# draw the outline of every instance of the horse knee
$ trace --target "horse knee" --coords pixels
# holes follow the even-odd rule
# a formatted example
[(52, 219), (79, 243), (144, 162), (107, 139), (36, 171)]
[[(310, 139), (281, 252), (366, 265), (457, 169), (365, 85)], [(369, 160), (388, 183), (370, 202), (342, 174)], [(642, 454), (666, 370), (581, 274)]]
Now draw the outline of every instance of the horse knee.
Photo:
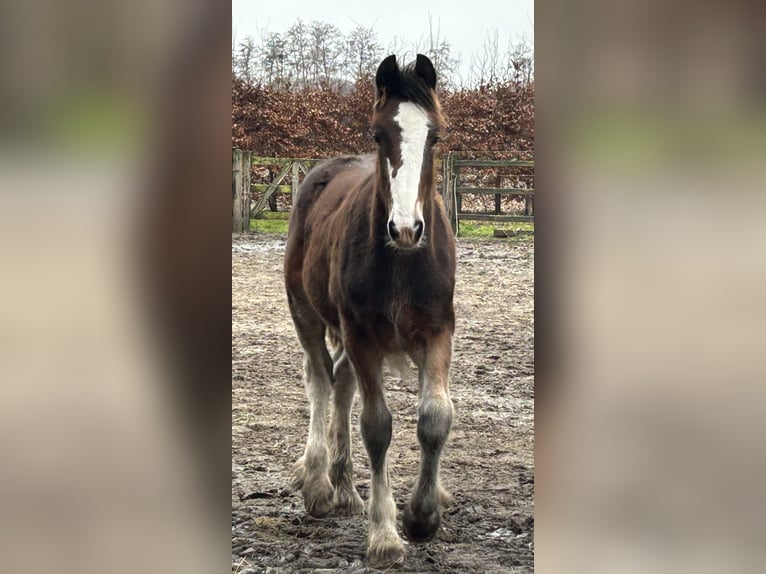
[(441, 449), (449, 433), (451, 427), (453, 415), (453, 409), (451, 401), (448, 397), (444, 399), (430, 399), (423, 402), (420, 407), (417, 434), (421, 447), (425, 450), (435, 452)]

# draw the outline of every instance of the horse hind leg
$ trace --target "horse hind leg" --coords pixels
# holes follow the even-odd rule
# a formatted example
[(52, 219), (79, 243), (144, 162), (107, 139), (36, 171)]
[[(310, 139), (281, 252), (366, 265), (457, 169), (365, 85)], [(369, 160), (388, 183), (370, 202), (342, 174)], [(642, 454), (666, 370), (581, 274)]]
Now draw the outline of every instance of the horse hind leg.
[(335, 379), (333, 401), (333, 409), (330, 427), (330, 479), (334, 487), (334, 505), (337, 512), (343, 514), (358, 514), (364, 510), (364, 503), (353, 485), (353, 467), (351, 455), (350, 428), (350, 413), (357, 385), (356, 378), (351, 364), (346, 353), (340, 350), (335, 361), (334, 374)]
[(326, 424), (328, 405), (332, 392), (331, 373), (328, 369), (328, 364), (332, 364), (324, 342), (325, 327), (321, 320), (312, 309), (300, 305), (290, 296), (289, 303), (298, 336), (304, 350), (304, 382), (310, 408), (309, 433), (304, 453), (293, 466), (293, 487), (301, 490), (306, 511), (313, 516), (318, 517), (324, 516), (332, 509), (333, 499), (333, 487), (329, 478), (329, 455), (326, 437)]

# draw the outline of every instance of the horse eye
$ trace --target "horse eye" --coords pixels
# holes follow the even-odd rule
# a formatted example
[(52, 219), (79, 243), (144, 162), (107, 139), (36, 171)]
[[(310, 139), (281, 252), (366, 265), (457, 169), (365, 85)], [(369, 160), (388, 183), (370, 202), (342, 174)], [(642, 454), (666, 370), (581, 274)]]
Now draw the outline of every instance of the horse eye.
[(376, 144), (379, 144), (381, 141), (381, 136), (379, 132), (375, 132), (373, 135), (373, 138)]

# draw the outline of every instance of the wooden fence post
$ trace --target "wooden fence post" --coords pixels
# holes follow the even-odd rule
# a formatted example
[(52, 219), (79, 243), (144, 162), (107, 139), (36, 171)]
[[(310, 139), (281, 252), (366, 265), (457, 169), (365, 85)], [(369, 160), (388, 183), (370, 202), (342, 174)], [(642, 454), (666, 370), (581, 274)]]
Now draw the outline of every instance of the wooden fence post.
[(455, 200), (454, 173), (453, 156), (453, 152), (448, 152), (443, 158), (442, 193), (445, 206), (450, 224), (454, 234), (457, 230), (456, 220), (457, 214)]
[(455, 219), (457, 220), (462, 210), (462, 194), (458, 192), (458, 188), (461, 187), (461, 172), (460, 165), (455, 166), (454, 175), (455, 202)]
[(232, 155), (232, 232), (237, 233), (247, 232), (249, 228), (250, 177), (250, 152), (244, 152), (238, 149), (233, 149)]
[[(500, 216), (501, 212), (501, 194), (495, 194), (494, 198), (495, 214)], [(502, 176), (496, 173), (495, 180), (495, 188), (501, 188), (502, 182)]]
[(299, 162), (295, 161), (292, 166), (291, 199), (291, 205), (294, 205), (295, 199), (299, 184), (298, 182), (299, 178)]
[(450, 195), (448, 190), (449, 184), (448, 172), (447, 172), (449, 160), (449, 153), (443, 155), (441, 159), (442, 177), (442, 183), (441, 190), (443, 202), (447, 213), (448, 219), (450, 218), (451, 208), (449, 199)]

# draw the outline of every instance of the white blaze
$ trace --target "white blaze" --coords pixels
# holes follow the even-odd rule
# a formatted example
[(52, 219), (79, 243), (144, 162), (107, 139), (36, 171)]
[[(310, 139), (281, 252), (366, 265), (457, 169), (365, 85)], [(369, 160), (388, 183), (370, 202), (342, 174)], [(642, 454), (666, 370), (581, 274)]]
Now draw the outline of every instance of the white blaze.
[(417, 201), (426, 141), (429, 129), (429, 116), (422, 108), (411, 102), (402, 102), (394, 119), (401, 129), (401, 166), (394, 177), (392, 166), (388, 162), (388, 171), (393, 203), (392, 212), (390, 216), (397, 228), (413, 227), (416, 220), (422, 220), (422, 205)]

